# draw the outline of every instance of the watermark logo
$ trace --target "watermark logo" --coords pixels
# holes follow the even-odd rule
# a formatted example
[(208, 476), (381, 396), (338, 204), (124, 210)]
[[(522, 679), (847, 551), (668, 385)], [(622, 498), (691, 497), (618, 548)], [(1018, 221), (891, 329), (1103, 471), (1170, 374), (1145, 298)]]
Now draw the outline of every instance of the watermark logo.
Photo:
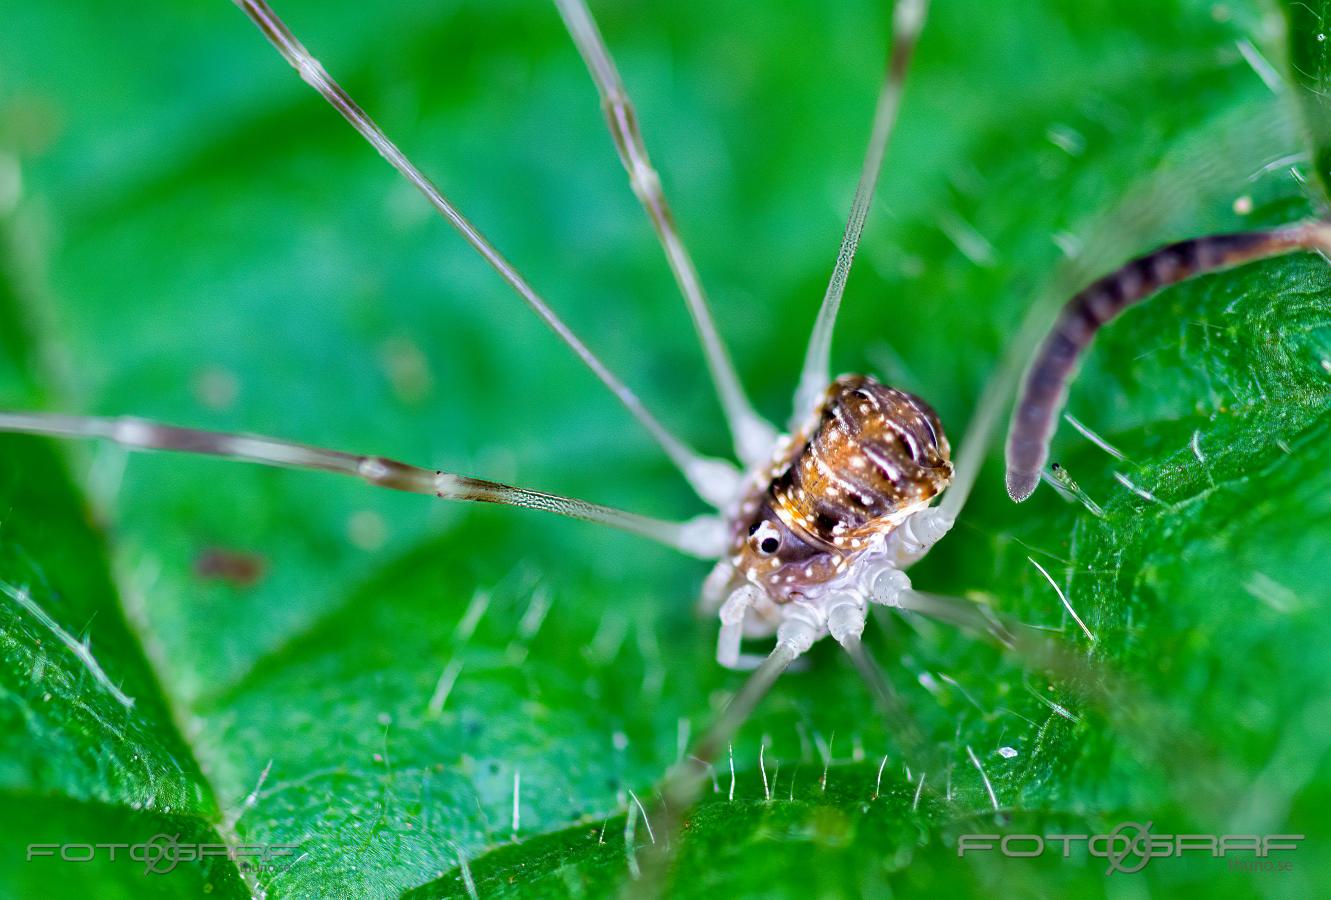
[(1141, 823), (1129, 821), (1118, 824), (1111, 832), (1098, 834), (965, 834), (960, 836), (957, 847), (958, 856), (983, 852), (997, 852), (1008, 858), (1030, 858), (1061, 850), (1062, 858), (1070, 858), (1074, 847), (1083, 847), (1090, 856), (1107, 860), (1106, 876), (1119, 872), (1131, 874), (1142, 871), (1153, 859), (1181, 857), (1187, 855), (1222, 858), (1235, 854), (1251, 854), (1262, 865), (1246, 865), (1238, 860), (1231, 860), (1230, 869), (1237, 871), (1288, 871), (1293, 868), (1289, 859), (1271, 860), (1271, 854), (1296, 851), (1305, 835), (1205, 834), (1158, 834), (1151, 831), (1154, 822)]
[(45, 857), (74, 863), (105, 859), (112, 861), (125, 857), (143, 864), (145, 874), (165, 874), (171, 872), (182, 862), (195, 862), (210, 858), (224, 858), (249, 871), (284, 869), (291, 864), (300, 844), (237, 844), (181, 842), (179, 834), (158, 833), (142, 843), (34, 843), (27, 846), (27, 861)]

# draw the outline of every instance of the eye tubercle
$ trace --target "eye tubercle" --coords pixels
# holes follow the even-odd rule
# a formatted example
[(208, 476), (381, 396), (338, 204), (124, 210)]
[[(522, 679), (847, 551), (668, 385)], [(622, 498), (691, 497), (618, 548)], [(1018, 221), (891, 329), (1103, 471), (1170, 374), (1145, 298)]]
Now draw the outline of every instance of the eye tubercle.
[(769, 556), (777, 552), (780, 547), (780, 534), (777, 528), (769, 521), (765, 519), (750, 531), (750, 540), (753, 547), (761, 554)]

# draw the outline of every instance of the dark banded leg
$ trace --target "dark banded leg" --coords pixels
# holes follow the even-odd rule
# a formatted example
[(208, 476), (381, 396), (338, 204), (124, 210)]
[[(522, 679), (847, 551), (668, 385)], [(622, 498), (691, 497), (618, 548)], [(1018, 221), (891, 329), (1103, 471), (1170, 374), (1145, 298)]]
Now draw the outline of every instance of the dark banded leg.
[(1006, 482), (1009, 495), (1016, 503), (1025, 500), (1038, 485), (1059, 416), (1080, 358), (1101, 328), (1127, 309), (1168, 286), (1193, 277), (1253, 261), (1300, 251), (1331, 251), (1331, 222), (1313, 221), (1273, 230), (1206, 236), (1171, 244), (1133, 261), (1097, 281), (1071, 299), (1062, 310), (1027, 371), (1011, 421), (1006, 451)]
[(221, 457), (276, 467), (324, 471), (358, 478), (374, 486), (432, 496), (449, 500), (480, 502), (541, 510), (621, 529), (657, 541), (687, 554), (704, 558), (718, 558), (724, 551), (727, 539), (721, 519), (705, 516), (681, 523), (659, 520), (579, 500), (412, 465), (378, 456), (357, 455), (259, 436), (181, 428), (135, 418), (99, 418), (40, 413), (0, 412), (0, 431), (53, 437), (104, 439), (134, 450), (169, 451)]

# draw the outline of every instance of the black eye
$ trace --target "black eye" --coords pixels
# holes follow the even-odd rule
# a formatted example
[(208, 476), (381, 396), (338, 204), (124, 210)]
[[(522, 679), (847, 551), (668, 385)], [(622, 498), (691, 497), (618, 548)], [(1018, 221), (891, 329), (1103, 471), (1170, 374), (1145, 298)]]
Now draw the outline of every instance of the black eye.
[(750, 536), (754, 535), (760, 526), (760, 523), (756, 522), (750, 526), (748, 530), (748, 535)]
[(779, 542), (777, 538), (773, 537), (768, 537), (763, 540), (760, 545), (760, 550), (768, 555), (776, 552), (779, 546)]

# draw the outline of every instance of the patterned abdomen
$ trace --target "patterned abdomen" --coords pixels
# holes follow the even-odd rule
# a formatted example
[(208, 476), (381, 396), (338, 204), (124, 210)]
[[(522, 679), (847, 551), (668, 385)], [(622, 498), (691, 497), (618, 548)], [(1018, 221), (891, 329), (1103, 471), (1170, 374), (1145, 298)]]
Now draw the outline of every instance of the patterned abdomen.
[(731, 560), (736, 578), (757, 585), (778, 605), (814, 593), (838, 577), (874, 536), (890, 534), (905, 517), (928, 504), (951, 480), (950, 450), (935, 412), (920, 399), (861, 375), (845, 375), (830, 385), (812, 421), (786, 444), (785, 454), (767, 472), (768, 483), (757, 486), (743, 503)]
[(810, 438), (789, 467), (773, 481), (769, 494), (772, 506), (784, 523), (834, 547), (850, 551), (862, 545), (869, 535), (894, 527), (899, 518), (938, 494), (951, 479), (950, 450), (937, 415), (923, 400), (862, 375), (841, 376), (829, 387)]

